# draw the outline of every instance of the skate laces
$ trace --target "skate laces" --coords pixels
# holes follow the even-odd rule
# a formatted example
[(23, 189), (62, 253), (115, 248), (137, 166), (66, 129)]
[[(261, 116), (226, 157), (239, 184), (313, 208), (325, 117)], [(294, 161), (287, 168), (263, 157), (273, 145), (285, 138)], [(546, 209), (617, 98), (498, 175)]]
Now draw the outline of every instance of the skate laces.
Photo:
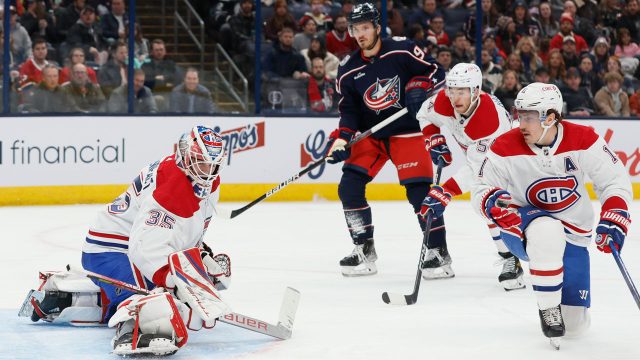
[(444, 262), (444, 258), (443, 257), (440, 253), (440, 248), (434, 248), (428, 250), (427, 255), (424, 261), (425, 262), (427, 262), (434, 259), (434, 258), (438, 259), (439, 262)]
[(559, 305), (558, 307), (555, 307), (544, 310), (542, 310), (543, 316), (543, 318), (548, 325), (557, 325), (562, 323), (562, 317)]
[(494, 266), (498, 266), (502, 265), (503, 267), (502, 271), (503, 273), (508, 272), (516, 272), (516, 259), (515, 255), (510, 257), (505, 259), (506, 258), (501, 258), (494, 263)]

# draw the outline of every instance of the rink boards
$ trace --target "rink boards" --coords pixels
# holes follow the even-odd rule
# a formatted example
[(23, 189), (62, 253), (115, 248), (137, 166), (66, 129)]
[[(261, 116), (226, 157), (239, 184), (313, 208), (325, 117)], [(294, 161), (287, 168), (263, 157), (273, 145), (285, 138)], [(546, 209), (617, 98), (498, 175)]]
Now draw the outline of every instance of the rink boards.
[[(0, 205), (57, 204), (108, 202), (124, 191), (135, 175), (145, 165), (173, 152), (173, 146), (180, 134), (196, 124), (204, 124), (213, 127), (223, 135), (228, 156), (222, 175), (223, 185), (221, 193), (221, 201), (251, 201), (321, 157), (329, 134), (337, 125), (337, 118), (211, 117), (88, 117), (37, 117), (4, 118), (0, 140)], [(640, 122), (629, 120), (602, 120), (576, 121), (593, 127), (608, 143), (625, 165), (634, 185), (634, 198), (640, 198), (640, 140), (636, 137), (640, 132)], [(341, 166), (323, 164), (270, 198), (278, 201), (289, 200), (300, 201), (318, 199), (337, 200), (337, 184), (341, 174)], [(366, 196), (371, 200), (399, 200), (405, 197), (404, 187), (399, 186), (394, 166), (389, 163), (369, 187)], [(444, 175), (452, 175), (462, 163), (463, 154), (453, 139), (449, 139), (453, 153), (454, 162)]]

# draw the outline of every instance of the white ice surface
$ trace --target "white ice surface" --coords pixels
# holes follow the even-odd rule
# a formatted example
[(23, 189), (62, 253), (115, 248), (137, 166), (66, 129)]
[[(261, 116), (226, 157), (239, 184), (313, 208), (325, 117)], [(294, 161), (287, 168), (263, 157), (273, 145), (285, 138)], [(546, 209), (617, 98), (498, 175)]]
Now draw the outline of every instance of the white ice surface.
[[(417, 305), (394, 308), (381, 302), (383, 291), (410, 293), (412, 289), (421, 237), (409, 204), (405, 202), (373, 202), (379, 275), (362, 278), (343, 278), (336, 262), (352, 250), (339, 202), (287, 203), (263, 203), (230, 221), (214, 220), (205, 239), (216, 251), (228, 253), (232, 258), (233, 278), (230, 290), (223, 294), (235, 311), (275, 323), (285, 286), (292, 286), (302, 293), (292, 339), (284, 342), (220, 323), (214, 330), (191, 333), (188, 343), (172, 359), (399, 359), (411, 358), (434, 359), (530, 359), (541, 360), (564, 359), (640, 359), (640, 314), (612, 258), (591, 248), (592, 272), (592, 327), (580, 339), (564, 339), (560, 352), (553, 350), (541, 333), (535, 299), (530, 289), (506, 293), (497, 282), (496, 251), (481, 220), (472, 211), (467, 201), (452, 202), (446, 213), (448, 241), (456, 275), (454, 279), (423, 282)], [(29, 290), (37, 285), (37, 270), (60, 270), (67, 264), (79, 265), (81, 244), (98, 206), (77, 205), (42, 207), (0, 207), (0, 237), (4, 245), (0, 269), (0, 359), (116, 359), (109, 351), (113, 329), (53, 326), (17, 317), (18, 308)], [(633, 278), (640, 282), (640, 230), (634, 223), (622, 255)], [(636, 202), (630, 212), (638, 218), (640, 203)], [(243, 204), (224, 203), (233, 210)]]

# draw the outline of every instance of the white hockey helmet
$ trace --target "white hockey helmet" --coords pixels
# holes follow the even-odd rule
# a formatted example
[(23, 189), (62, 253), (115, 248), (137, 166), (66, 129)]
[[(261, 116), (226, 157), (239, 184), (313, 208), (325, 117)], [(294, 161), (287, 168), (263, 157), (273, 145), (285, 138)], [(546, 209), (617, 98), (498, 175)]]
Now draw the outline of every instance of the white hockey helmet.
[(481, 89), (482, 83), (482, 72), (476, 64), (468, 63), (458, 63), (450, 70), (446, 77), (446, 84), (448, 88), (470, 88), (473, 94), (473, 89)]
[(561, 92), (556, 85), (537, 82), (528, 85), (520, 90), (515, 100), (514, 105), (517, 111), (538, 111), (541, 122), (547, 118), (548, 110), (555, 110), (558, 114), (562, 114), (563, 106), (563, 100)]
[(213, 182), (219, 174), (223, 162), (225, 158), (224, 145), (221, 135), (209, 127), (197, 125), (193, 127), (190, 132), (183, 134), (178, 141), (176, 152), (176, 163), (189, 177), (198, 186), (198, 190), (194, 187), (197, 195), (207, 196)]

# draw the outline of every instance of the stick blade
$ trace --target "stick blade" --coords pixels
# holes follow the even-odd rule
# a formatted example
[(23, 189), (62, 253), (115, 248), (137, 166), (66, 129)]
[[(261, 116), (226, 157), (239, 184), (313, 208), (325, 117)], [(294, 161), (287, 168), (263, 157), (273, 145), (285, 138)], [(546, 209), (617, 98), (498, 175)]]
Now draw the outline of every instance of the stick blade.
[(299, 303), (300, 295), (300, 291), (290, 287), (286, 287), (285, 293), (279, 315), (278, 326), (282, 327), (288, 331), (290, 337), (292, 330)]
[(405, 295), (394, 293), (385, 292), (382, 294), (382, 298), (385, 303), (391, 305), (397, 305), (402, 306), (415, 304), (416, 300), (413, 296), (409, 295)]

